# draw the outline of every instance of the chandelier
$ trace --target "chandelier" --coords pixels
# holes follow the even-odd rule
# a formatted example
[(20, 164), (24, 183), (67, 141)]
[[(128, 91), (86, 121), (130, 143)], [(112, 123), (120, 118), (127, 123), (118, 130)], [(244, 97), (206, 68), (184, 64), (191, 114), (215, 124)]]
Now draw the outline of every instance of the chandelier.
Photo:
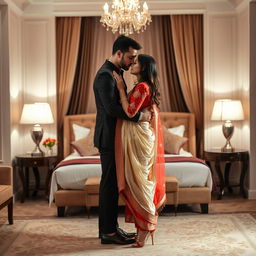
[(102, 22), (103, 26), (107, 27), (107, 31), (111, 27), (113, 33), (118, 32), (127, 36), (135, 32), (139, 33), (144, 31), (151, 21), (151, 17), (148, 11), (148, 7), (146, 2), (144, 2), (142, 11), (140, 11), (140, 5), (139, 0), (113, 0), (112, 6), (112, 14), (109, 10), (109, 6), (107, 2), (103, 7), (104, 13), (102, 14), (100, 22)]

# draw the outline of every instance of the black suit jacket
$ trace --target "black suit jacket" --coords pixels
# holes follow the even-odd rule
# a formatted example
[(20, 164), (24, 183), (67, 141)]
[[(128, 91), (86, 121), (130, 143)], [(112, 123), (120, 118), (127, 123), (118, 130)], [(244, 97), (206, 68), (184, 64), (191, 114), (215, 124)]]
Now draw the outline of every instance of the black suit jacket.
[(123, 110), (121, 105), (119, 101), (120, 99), (118, 90), (116, 86), (116, 82), (112, 74), (114, 70), (120, 75), (120, 70), (112, 63), (108, 59), (98, 71), (95, 78), (93, 86), (97, 111), (96, 120), (96, 124), (94, 138), (94, 144), (100, 151), (102, 148), (107, 149), (114, 149), (115, 131), (116, 124), (117, 118), (138, 122), (140, 114), (139, 112), (132, 118), (128, 118), (128, 117)]

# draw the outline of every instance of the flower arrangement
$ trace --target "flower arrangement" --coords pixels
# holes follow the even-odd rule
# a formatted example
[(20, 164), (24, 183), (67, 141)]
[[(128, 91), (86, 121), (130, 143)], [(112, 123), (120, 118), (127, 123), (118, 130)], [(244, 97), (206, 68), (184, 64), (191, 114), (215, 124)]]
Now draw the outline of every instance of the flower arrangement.
[(43, 141), (42, 145), (47, 148), (52, 149), (52, 148), (57, 142), (57, 140), (52, 138), (47, 138)]

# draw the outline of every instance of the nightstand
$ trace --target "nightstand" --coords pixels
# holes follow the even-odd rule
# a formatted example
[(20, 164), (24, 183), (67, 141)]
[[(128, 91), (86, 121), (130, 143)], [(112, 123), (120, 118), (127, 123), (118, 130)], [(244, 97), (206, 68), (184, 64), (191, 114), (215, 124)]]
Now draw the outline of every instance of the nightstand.
[[(23, 203), (25, 199), (26, 196), (29, 196), (29, 168), (32, 167), (35, 178), (36, 185), (35, 188), (33, 195), (36, 195), (38, 190), (39, 190), (40, 184), (40, 174), (38, 168), (39, 167), (47, 167), (47, 171), (45, 185), (45, 193), (47, 197), (49, 193), (49, 184), (51, 177), (52, 173), (57, 162), (57, 155), (47, 155), (40, 157), (36, 156), (32, 156), (27, 154), (25, 155), (17, 155), (16, 157), (16, 161), (15, 165), (18, 169), (20, 178), (22, 185), (22, 190), (21, 203)], [(25, 168), (25, 173), (24, 171)]]
[[(236, 187), (239, 186), (240, 188), (240, 193), (242, 193), (243, 197), (246, 198), (246, 195), (244, 185), (244, 180), (246, 175), (248, 171), (249, 161), (249, 153), (247, 150), (239, 149), (235, 149), (234, 152), (221, 152), (221, 149), (211, 149), (209, 150), (204, 151), (204, 158), (209, 167), (211, 168), (211, 163), (212, 161), (215, 165), (215, 169), (217, 173), (219, 180), (219, 190), (218, 199), (221, 199), (224, 194), (224, 187), (228, 188), (228, 191), (232, 193), (233, 192), (232, 187)], [(229, 183), (229, 176), (231, 168), (231, 164), (238, 161), (238, 162), (241, 162), (241, 169), (240, 180), (239, 184), (231, 185)], [(220, 165), (222, 161), (225, 165), (224, 173), (224, 177), (222, 173)]]

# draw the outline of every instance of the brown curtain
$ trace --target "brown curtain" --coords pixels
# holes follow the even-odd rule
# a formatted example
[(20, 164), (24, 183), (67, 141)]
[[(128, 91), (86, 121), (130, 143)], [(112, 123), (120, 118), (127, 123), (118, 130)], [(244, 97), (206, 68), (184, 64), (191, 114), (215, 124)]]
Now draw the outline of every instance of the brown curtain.
[(83, 114), (88, 112), (89, 100), (90, 94), (89, 92), (92, 88), (92, 83), (90, 82), (92, 74), (92, 59), (93, 57), (92, 52), (92, 48), (95, 43), (93, 39), (93, 34), (95, 29), (95, 25), (96, 17), (83, 17), (81, 23), (81, 30), (78, 56), (72, 94), (69, 104), (68, 115), (77, 114)]
[(182, 91), (187, 105), (189, 109), (189, 111), (195, 113), (196, 118), (197, 136), (197, 152), (198, 156), (202, 156), (203, 152), (203, 136), (204, 132), (203, 125), (204, 116), (203, 107), (203, 15), (172, 15), (171, 18), (172, 29), (174, 48), (178, 72), (181, 84)]
[(57, 121), (58, 143), (58, 154), (61, 160), (63, 153), (63, 121), (68, 109), (69, 103), (70, 98), (72, 90), (72, 86), (74, 77), (77, 58), (78, 49), (80, 33), (81, 18), (77, 17), (61, 17), (56, 19), (56, 32), (57, 70)]
[(175, 54), (173, 45), (173, 41), (171, 29), (171, 23), (170, 16), (160, 16), (162, 19), (162, 32), (161, 34), (163, 38), (163, 50), (165, 54), (165, 58), (161, 60), (164, 62), (165, 70), (165, 74), (167, 82), (167, 88), (165, 88), (165, 92), (170, 99), (171, 111), (174, 112), (189, 112), (182, 91), (180, 83), (177, 69), (176, 65)]
[[(68, 114), (92, 113), (96, 112), (95, 100), (93, 90), (93, 81), (97, 71), (107, 58), (111, 56), (113, 42), (119, 35), (106, 30), (99, 21), (99, 17), (86, 17), (82, 19), (80, 44), (78, 62), (74, 83), (72, 96), (70, 102)], [(144, 48), (139, 52), (151, 55), (156, 59), (160, 81), (161, 99), (161, 111), (167, 111), (188, 112), (184, 98), (182, 93), (177, 71), (173, 46), (172, 43), (172, 36), (171, 32), (170, 15), (166, 16), (152, 16), (152, 22), (143, 33), (130, 35), (131, 37), (138, 41)], [(134, 85), (134, 76), (129, 75), (129, 72), (125, 72), (125, 78), (130, 90)]]
[[(176, 65), (175, 57), (172, 38), (170, 15), (162, 15), (160, 16), (152, 16), (152, 22), (147, 28), (145, 32), (138, 34), (134, 34), (130, 36), (140, 43), (143, 47), (140, 53), (145, 53), (153, 56), (156, 60), (160, 83), (161, 101), (161, 106), (160, 104), (161, 111), (188, 112), (188, 108), (187, 107), (182, 93)], [(129, 74), (125, 73), (125, 78), (129, 79)]]

